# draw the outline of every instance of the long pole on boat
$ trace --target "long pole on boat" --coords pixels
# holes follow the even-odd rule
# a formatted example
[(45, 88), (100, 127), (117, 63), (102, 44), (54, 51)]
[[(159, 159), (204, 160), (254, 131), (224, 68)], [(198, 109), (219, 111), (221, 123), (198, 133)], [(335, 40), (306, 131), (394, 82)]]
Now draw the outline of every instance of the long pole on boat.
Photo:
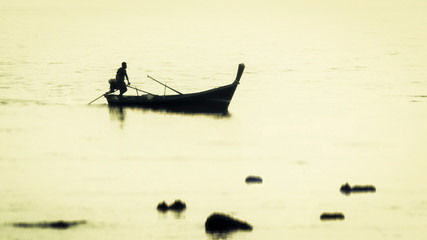
[[(107, 92), (103, 94), (92, 101), (87, 104), (89, 105), (94, 102), (100, 98), (104, 96), (108, 93), (110, 92)], [(113, 93), (117, 91), (117, 89), (114, 91), (110, 93)]]
[(133, 87), (129, 85), (126, 86), (133, 89), (137, 90), (135, 91), (140, 91), (146, 93), (146, 94), (155, 95), (155, 94), (150, 93), (146, 91), (139, 89), (135, 87)]
[[(107, 94), (110, 94), (115, 92), (119, 89), (117, 89), (112, 92), (107, 92), (103, 94), (95, 99), (88, 103), (88, 105), (92, 104), (94, 102)], [(135, 89), (136, 91), (140, 91), (151, 95), (155, 95), (153, 94), (148, 92), (129, 85), (126, 86), (133, 89)]]
[(155, 79), (148, 75), (147, 76), (147, 77), (153, 80), (169, 89), (181, 95), (183, 95), (182, 93), (170, 87)]

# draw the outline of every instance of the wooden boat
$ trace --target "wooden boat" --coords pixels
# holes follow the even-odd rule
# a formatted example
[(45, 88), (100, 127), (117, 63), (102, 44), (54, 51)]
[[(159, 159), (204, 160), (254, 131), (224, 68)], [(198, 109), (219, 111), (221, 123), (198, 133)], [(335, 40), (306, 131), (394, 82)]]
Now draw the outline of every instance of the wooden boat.
[(196, 93), (181, 94), (183, 93), (172, 95), (162, 95), (146, 94), (138, 96), (123, 95), (123, 96), (108, 94), (104, 95), (110, 106), (130, 106), (153, 109), (161, 109), (178, 112), (211, 113), (227, 113), (229, 105), (245, 68), (245, 64), (239, 64), (237, 75), (235, 81), (231, 84)]

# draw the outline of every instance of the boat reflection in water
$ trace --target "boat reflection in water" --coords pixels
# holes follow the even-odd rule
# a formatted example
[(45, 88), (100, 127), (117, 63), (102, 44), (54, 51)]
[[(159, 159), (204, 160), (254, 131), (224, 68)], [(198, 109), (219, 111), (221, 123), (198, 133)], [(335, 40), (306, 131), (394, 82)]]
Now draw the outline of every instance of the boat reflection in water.
[(213, 114), (228, 115), (228, 107), (230, 103), (244, 70), (245, 66), (244, 64), (239, 64), (239, 66), (236, 78), (234, 82), (228, 85), (196, 93), (183, 94), (178, 92), (178, 94), (161, 96), (162, 95), (147, 94), (139, 96), (122, 96), (110, 94), (106, 94), (105, 97), (107, 99), (109, 106), (134, 107), (155, 110), (160, 110), (168, 112), (196, 114)]
[(120, 121), (122, 122), (126, 120), (126, 116), (127, 110), (133, 111), (148, 112), (153, 112), (163, 114), (161, 113), (167, 114), (190, 115), (201, 115), (210, 117), (215, 118), (227, 118), (231, 117), (231, 115), (228, 111), (222, 112), (217, 112), (213, 111), (209, 112), (205, 111), (179, 111), (176, 109), (156, 109), (134, 106), (126, 106), (108, 105), (109, 113), (112, 120)]
[(112, 120), (124, 121), (126, 115), (124, 110), (123, 107), (117, 106), (109, 106), (109, 112), (111, 121)]

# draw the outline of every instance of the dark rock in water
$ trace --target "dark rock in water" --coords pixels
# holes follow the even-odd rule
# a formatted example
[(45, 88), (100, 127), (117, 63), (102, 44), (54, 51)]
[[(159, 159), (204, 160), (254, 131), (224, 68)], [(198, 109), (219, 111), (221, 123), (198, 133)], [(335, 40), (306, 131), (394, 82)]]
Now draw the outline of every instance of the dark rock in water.
[(67, 228), (86, 223), (86, 221), (65, 221), (59, 220), (61, 221), (49, 222), (43, 222), (27, 223), (23, 222), (19, 223), (14, 223), (13, 225), (14, 227), (27, 228), (43, 228), (62, 229), (67, 229)]
[(157, 209), (158, 210), (164, 212), (169, 211), (167, 210), (178, 211), (182, 211), (186, 209), (186, 203), (180, 200), (174, 200), (176, 201), (169, 206), (168, 206), (165, 201), (162, 202), (158, 204)]
[(178, 211), (184, 211), (182, 210), (186, 209), (186, 204), (180, 200), (175, 200), (175, 202), (169, 206), (169, 210)]
[(252, 230), (253, 228), (251, 225), (246, 222), (234, 218), (225, 214), (219, 213), (212, 213), (207, 219), (205, 223), (205, 227), (206, 231), (211, 233), (220, 232), (228, 232), (238, 230)]
[(262, 181), (263, 181), (261, 177), (257, 176), (256, 176), (250, 175), (252, 176), (248, 176), (245, 180), (246, 183), (262, 183)]
[(74, 224), (69, 222), (59, 221), (57, 222), (53, 222), (48, 225), (49, 227), (54, 228), (61, 229), (65, 229), (73, 225), (76, 225)]
[(323, 213), (320, 217), (321, 220), (344, 220), (344, 215), (341, 213)]
[(370, 185), (362, 186), (357, 186), (357, 185), (352, 187), (352, 192), (376, 192), (376, 188), (375, 187)]
[(354, 185), (353, 187), (347, 183), (343, 185), (342, 185), (340, 189), (340, 191), (344, 194), (356, 193), (369, 192), (376, 192), (376, 188), (374, 186), (370, 185), (366, 185), (362, 186), (358, 185)]
[(349, 184), (347, 183), (343, 185), (342, 185), (340, 189), (341, 192), (345, 194), (350, 194), (351, 192), (351, 188)]
[(168, 210), (168, 207), (165, 201), (164, 201), (160, 203), (159, 203), (157, 207), (157, 210), (164, 212)]

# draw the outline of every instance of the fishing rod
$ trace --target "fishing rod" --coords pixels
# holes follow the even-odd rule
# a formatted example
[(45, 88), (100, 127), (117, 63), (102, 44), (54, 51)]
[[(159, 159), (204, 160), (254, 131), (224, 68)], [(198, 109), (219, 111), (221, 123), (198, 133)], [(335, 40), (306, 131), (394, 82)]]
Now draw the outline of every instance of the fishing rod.
[(181, 95), (183, 95), (182, 93), (170, 87), (155, 79), (148, 75), (147, 74), (147, 78), (149, 78), (166, 87), (167, 88), (168, 88), (173, 91)]

